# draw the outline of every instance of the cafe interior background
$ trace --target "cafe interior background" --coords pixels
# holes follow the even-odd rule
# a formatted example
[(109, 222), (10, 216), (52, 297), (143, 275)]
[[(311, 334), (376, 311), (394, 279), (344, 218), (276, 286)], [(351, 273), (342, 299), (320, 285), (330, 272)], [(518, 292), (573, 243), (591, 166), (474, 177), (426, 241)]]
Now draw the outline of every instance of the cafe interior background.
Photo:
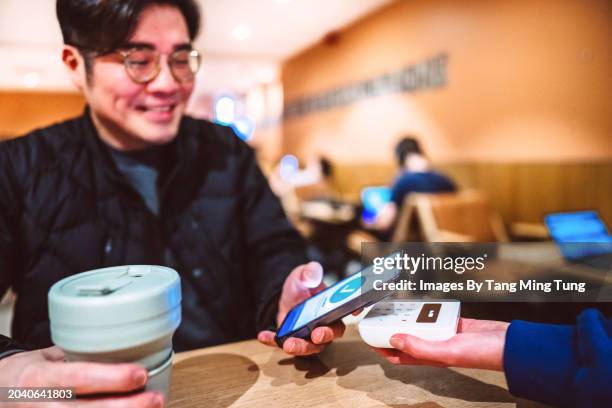
[[(479, 200), (476, 213), (468, 216), (472, 224), (491, 227), (465, 232), (460, 225), (445, 226), (450, 235), (404, 235), (403, 239), (432, 241), (460, 237), (465, 241), (549, 241), (542, 219), (546, 213), (579, 210), (596, 210), (608, 226), (612, 226), (612, 118), (609, 100), (612, 88), (611, 1), (535, 0), (200, 0), (204, 11), (203, 31), (194, 45), (203, 53), (203, 63), (188, 110), (189, 115), (228, 124), (255, 149), (262, 168), (271, 181), (297, 228), (309, 239), (311, 255), (325, 263), (329, 282), (356, 269), (360, 242), (370, 239), (357, 210), (365, 188), (390, 185), (398, 172), (392, 150), (402, 135), (416, 135), (434, 166), (455, 180), (461, 192), (472, 192)], [(2, 0), (0, 10), (0, 140), (11, 139), (42, 126), (81, 114), (85, 101), (70, 84), (60, 60), (61, 37), (52, 0)], [(7, 295), (0, 309), (0, 333), (9, 332), (11, 297)], [(329, 171), (320, 171), (323, 158)]]

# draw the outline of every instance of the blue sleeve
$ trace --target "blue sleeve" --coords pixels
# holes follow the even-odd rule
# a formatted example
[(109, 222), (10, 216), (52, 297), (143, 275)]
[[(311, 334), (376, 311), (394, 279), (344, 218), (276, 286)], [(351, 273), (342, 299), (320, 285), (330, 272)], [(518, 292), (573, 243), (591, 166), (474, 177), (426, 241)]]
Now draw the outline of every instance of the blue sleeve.
[(514, 320), (508, 329), (504, 354), (504, 369), (509, 389), (513, 395), (563, 407), (612, 407), (612, 320), (605, 318), (598, 310), (590, 309), (581, 313), (575, 326), (569, 326), (534, 323)]

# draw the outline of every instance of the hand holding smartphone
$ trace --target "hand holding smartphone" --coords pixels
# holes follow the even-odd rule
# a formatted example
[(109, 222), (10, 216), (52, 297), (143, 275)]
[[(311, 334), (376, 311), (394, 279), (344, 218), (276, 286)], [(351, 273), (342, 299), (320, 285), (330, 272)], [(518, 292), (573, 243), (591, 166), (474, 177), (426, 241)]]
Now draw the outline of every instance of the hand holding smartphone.
[[(386, 271), (382, 274), (375, 274), (371, 266), (350, 276), (299, 304), (295, 306), (290, 310), (277, 332), (274, 340), (281, 348), (285, 340), (291, 337), (296, 337), (309, 340), (311, 332), (317, 327), (329, 325), (359, 309), (369, 306), (387, 297), (392, 292), (383, 290), (374, 290), (373, 283), (376, 279), (385, 282), (393, 282), (398, 280), (400, 275), (400, 269)], [(395, 252), (388, 257), (396, 257)]]

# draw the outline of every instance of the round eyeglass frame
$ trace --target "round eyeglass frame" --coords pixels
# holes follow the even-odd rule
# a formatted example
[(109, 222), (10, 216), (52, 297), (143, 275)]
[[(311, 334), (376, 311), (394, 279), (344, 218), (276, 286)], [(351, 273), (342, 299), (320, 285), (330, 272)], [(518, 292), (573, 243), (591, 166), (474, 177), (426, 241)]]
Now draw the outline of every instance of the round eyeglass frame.
[[(161, 57), (163, 54), (154, 49), (148, 49), (144, 50), (139, 48), (132, 48), (134, 49), (121, 50), (116, 52), (121, 58), (127, 74), (134, 82), (141, 84), (147, 83), (155, 79), (161, 71)], [(188, 83), (193, 81), (201, 65), (201, 55), (198, 50), (193, 49), (189, 50), (178, 50), (166, 55), (168, 55), (168, 65), (173, 78), (180, 83)], [(149, 74), (141, 78), (140, 76), (134, 74), (130, 64), (129, 57), (135, 53), (135, 52), (146, 51), (153, 53), (156, 62), (155, 66)], [(180, 52), (188, 52), (188, 56), (190, 59), (195, 58), (197, 65), (194, 69), (190, 69), (191, 75), (187, 78), (182, 78), (176, 74), (172, 59), (173, 55)], [(187, 64), (191, 65), (190, 60)]]

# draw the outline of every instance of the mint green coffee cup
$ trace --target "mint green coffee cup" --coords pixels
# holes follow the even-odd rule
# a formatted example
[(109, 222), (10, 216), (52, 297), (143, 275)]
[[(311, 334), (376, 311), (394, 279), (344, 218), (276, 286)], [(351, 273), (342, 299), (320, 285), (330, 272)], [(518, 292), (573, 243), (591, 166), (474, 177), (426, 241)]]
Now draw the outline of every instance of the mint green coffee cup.
[(150, 375), (145, 389), (161, 391), (168, 400), (170, 385), (173, 353), (172, 346), (172, 337), (181, 320), (181, 295), (180, 278), (176, 271), (167, 267), (143, 265), (131, 265), (99, 269), (81, 273), (60, 280), (51, 287), (48, 295), (49, 315), (52, 341), (65, 352), (67, 361), (83, 361), (109, 363), (136, 363), (145, 367)]

